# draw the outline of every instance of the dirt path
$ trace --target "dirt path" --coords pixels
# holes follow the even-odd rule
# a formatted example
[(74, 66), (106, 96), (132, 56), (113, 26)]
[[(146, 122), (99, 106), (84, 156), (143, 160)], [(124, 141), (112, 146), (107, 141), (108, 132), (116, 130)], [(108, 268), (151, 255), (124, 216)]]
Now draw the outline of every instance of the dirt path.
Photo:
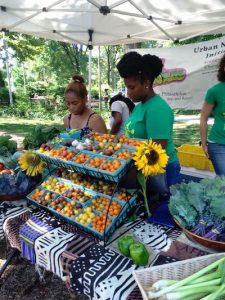
[[(79, 297), (76, 297), (73, 293), (69, 291), (64, 282), (58, 277), (52, 273), (47, 271), (45, 272), (44, 281), (40, 281), (38, 274), (35, 270), (35, 266), (26, 260), (19, 258), (14, 258), (3, 274), (0, 281), (0, 299), (3, 300), (66, 300), (79, 299)], [(6, 245), (2, 240), (0, 243), (0, 268), (5, 261), (6, 253)]]
[(0, 136), (7, 135), (8, 135), (12, 136), (12, 140), (16, 141), (17, 142), (17, 146), (18, 150), (21, 150), (23, 147), (23, 142), (22, 144), (24, 137), (24, 135), (15, 134), (11, 134), (10, 132), (10, 134), (6, 131), (0, 131)]

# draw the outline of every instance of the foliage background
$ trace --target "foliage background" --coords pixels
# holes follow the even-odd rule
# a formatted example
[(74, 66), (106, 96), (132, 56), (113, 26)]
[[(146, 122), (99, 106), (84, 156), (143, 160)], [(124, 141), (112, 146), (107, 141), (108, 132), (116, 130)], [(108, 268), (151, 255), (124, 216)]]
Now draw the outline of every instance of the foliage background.
[[(86, 46), (75, 44), (69, 44), (21, 34), (7, 33), (6, 37), (7, 39), (13, 95), (14, 107), (8, 107), (9, 101), (9, 97), (6, 72), (4, 61), (4, 50), (2, 45), (0, 48), (0, 116), (15, 116), (29, 118), (37, 118), (55, 120), (63, 117), (67, 112), (64, 102), (64, 89), (74, 74), (82, 74), (87, 84), (88, 80), (88, 51)], [(93, 50), (92, 67), (92, 86), (91, 95), (92, 99), (96, 99), (96, 111), (100, 108), (102, 114), (102, 108), (98, 106), (99, 96), (102, 101), (102, 97), (105, 87), (112, 94), (124, 89), (123, 81), (119, 76), (116, 67), (118, 61), (128, 48), (174, 47), (180, 45), (204, 41), (219, 37), (220, 35), (207, 35), (193, 38), (181, 43), (151, 41), (132, 45), (102, 46)], [(98, 68), (99, 62), (101, 69), (101, 94), (99, 95)], [(100, 56), (100, 60), (98, 62), (98, 56)], [(195, 111), (190, 113), (197, 113)]]

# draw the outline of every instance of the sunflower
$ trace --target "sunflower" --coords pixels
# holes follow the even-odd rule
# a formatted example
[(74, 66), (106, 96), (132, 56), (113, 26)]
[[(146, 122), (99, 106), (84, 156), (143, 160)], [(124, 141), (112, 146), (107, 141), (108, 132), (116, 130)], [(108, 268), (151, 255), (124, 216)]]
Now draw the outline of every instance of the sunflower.
[(165, 172), (165, 168), (167, 164), (169, 158), (164, 149), (162, 149), (161, 145), (156, 143), (151, 140), (147, 142), (143, 142), (138, 146), (136, 148), (136, 152), (134, 152), (133, 159), (135, 162), (136, 167), (137, 165), (137, 170), (142, 172), (144, 176), (152, 176), (158, 174), (164, 173)]
[(164, 149), (162, 149), (161, 145), (154, 142), (151, 140), (147, 142), (143, 142), (138, 146), (137, 146), (133, 156), (134, 161), (138, 171), (137, 175), (137, 179), (141, 187), (140, 191), (142, 194), (144, 199), (144, 203), (148, 216), (152, 215), (151, 214), (149, 207), (148, 201), (146, 181), (148, 176), (152, 176), (163, 173), (165, 172), (165, 168), (168, 162), (169, 158)]
[(39, 156), (31, 151), (26, 151), (25, 149), (24, 154), (22, 154), (18, 160), (20, 166), (23, 171), (26, 171), (26, 175), (31, 176), (35, 176), (41, 173), (42, 173), (43, 170), (45, 165), (41, 160)]

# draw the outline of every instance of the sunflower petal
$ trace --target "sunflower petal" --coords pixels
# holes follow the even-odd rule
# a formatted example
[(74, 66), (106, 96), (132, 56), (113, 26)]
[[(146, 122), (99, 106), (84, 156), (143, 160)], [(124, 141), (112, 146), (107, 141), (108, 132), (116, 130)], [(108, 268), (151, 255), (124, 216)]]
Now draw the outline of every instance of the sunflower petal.
[(35, 176), (43, 172), (44, 167), (45, 165), (41, 160), (39, 156), (31, 151), (24, 151), (24, 153), (18, 160), (18, 162), (22, 170), (25, 171), (28, 176)]
[(165, 168), (168, 162), (168, 157), (165, 150), (161, 147), (161, 145), (156, 143), (151, 140), (147, 141), (149, 142), (142, 142), (138, 147), (137, 145), (136, 150), (133, 155), (133, 160), (134, 160), (138, 170), (142, 172), (146, 177), (148, 176), (152, 176), (158, 174), (164, 173), (165, 172)]

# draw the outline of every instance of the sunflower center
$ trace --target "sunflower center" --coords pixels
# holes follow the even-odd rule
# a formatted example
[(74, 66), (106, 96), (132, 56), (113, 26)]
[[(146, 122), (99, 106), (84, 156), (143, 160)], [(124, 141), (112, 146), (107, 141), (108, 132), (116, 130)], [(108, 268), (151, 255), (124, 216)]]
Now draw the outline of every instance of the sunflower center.
[(29, 156), (28, 154), (27, 161), (28, 165), (32, 167), (34, 167), (38, 165), (41, 161), (40, 157), (34, 154), (30, 154)]
[(156, 150), (151, 150), (150, 153), (148, 153), (147, 152), (146, 157), (148, 161), (148, 165), (152, 165), (156, 164), (159, 158), (159, 156), (158, 152), (154, 151)]

